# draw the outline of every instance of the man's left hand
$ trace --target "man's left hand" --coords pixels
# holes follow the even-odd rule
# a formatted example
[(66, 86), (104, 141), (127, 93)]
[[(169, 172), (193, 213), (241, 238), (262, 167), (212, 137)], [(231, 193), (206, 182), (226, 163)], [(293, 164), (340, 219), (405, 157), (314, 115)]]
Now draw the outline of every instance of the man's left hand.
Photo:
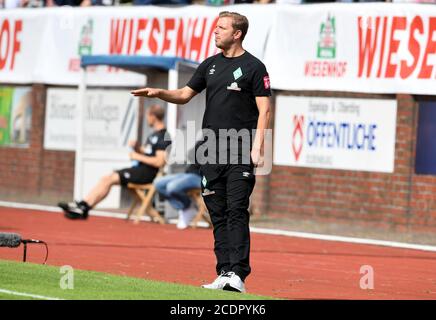
[(261, 156), (261, 152), (260, 149), (253, 148), (251, 152), (251, 158), (253, 163), (255, 167), (261, 166), (262, 164)]

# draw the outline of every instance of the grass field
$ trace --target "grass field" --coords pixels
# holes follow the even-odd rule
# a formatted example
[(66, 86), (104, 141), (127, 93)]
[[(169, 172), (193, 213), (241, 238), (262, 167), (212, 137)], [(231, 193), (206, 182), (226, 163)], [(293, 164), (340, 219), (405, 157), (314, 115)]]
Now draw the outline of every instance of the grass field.
[[(268, 297), (222, 291), (209, 290), (198, 287), (133, 278), (80, 270), (74, 270), (74, 289), (61, 289), (61, 283), (66, 284), (66, 273), (61, 273), (59, 267), (47, 266), (25, 263), (0, 260), (0, 299), (14, 300), (21, 299), (38, 299), (34, 297), (16, 295), (20, 293), (62, 299), (85, 300), (174, 300), (218, 300), (273, 299)], [(5, 291), (11, 291), (17, 294), (5, 293)]]

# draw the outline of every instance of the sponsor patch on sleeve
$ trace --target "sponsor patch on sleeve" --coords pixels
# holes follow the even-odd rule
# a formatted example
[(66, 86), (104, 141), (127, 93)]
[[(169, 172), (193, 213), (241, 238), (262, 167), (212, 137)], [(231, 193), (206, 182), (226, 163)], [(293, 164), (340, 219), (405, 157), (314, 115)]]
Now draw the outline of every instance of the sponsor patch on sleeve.
[(264, 88), (266, 89), (270, 89), (270, 81), (269, 76), (264, 76), (263, 80), (264, 84)]

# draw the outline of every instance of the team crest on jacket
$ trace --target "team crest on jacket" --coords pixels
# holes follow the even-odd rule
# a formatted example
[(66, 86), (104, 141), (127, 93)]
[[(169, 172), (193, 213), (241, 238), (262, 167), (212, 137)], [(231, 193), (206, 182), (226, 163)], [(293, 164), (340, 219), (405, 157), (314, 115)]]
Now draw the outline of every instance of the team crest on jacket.
[(242, 71), (240, 67), (233, 72), (234, 78), (236, 80), (242, 76)]

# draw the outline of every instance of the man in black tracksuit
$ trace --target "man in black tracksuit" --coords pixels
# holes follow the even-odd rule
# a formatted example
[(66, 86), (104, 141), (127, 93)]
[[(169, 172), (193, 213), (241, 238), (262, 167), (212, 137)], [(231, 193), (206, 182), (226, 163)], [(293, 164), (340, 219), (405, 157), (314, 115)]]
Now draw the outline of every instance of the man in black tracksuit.
[(216, 270), (219, 277), (210, 284), (203, 285), (204, 288), (229, 290), (241, 292), (245, 291), (244, 281), (251, 271), (249, 262), (250, 244), (248, 205), (250, 196), (255, 185), (254, 169), (260, 162), (264, 139), (270, 116), (270, 89), (269, 76), (263, 63), (242, 48), (242, 42), (248, 30), (248, 21), (246, 17), (236, 13), (221, 12), (215, 30), (215, 44), (222, 52), (207, 59), (200, 64), (192, 78), (184, 88), (173, 90), (150, 88), (139, 89), (131, 92), (136, 96), (156, 97), (172, 103), (183, 104), (206, 88), (206, 108), (203, 120), (203, 134), (206, 141), (197, 149), (197, 160), (201, 165), (203, 198), (210, 214), (214, 229), (215, 245), (214, 249), (217, 260)]

